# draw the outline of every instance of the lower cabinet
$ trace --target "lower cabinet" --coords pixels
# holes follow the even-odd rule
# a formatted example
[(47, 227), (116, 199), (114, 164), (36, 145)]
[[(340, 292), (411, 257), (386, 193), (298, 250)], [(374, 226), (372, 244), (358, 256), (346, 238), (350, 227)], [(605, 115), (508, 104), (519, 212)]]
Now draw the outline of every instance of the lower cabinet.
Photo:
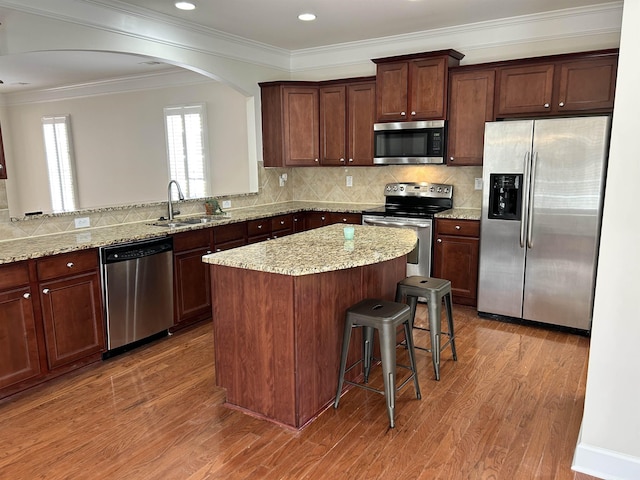
[(0, 397), (6, 396), (53, 377), (100, 359), (105, 347), (105, 335), (97, 249), (52, 256), (30, 261), (0, 266)]
[(451, 280), (453, 303), (475, 306), (477, 302), (478, 264), (479, 258), (479, 221), (469, 220), (436, 219), (435, 233), (433, 277)]
[(358, 213), (330, 212), (307, 212), (305, 220), (305, 225), (307, 230), (338, 223), (355, 224), (362, 224), (362, 215)]
[(208, 265), (202, 262), (202, 256), (212, 252), (212, 229), (202, 229), (175, 234), (173, 238), (174, 242), (174, 327), (182, 327), (211, 317), (211, 298), (210, 277)]

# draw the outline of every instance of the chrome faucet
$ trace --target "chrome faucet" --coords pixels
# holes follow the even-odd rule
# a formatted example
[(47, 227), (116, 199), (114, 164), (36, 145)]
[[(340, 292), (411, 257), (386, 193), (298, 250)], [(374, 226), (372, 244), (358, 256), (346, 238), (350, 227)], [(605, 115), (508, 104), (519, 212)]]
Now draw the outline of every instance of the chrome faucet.
[(185, 198), (179, 184), (176, 180), (171, 180), (168, 185), (168, 220), (170, 221), (174, 219), (174, 214), (171, 195), (171, 189), (172, 183), (176, 185), (178, 191), (179, 201), (183, 201)]

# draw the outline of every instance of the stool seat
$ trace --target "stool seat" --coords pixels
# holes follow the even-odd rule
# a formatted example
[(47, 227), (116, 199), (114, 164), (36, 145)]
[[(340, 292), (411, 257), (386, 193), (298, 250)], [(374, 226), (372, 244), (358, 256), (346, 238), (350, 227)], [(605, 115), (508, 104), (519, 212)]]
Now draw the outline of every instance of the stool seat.
[[(421, 398), (417, 374), (411, 324), (411, 309), (407, 304), (376, 299), (365, 299), (347, 309), (344, 330), (339, 377), (334, 407), (338, 408), (340, 397), (344, 383), (349, 384), (384, 394), (386, 399), (390, 427), (394, 428), (395, 393), (413, 378), (417, 399)], [(364, 362), (364, 383), (367, 383), (373, 354), (374, 329), (378, 330), (380, 342), (381, 359), (384, 385), (384, 392), (380, 391), (359, 383), (349, 381), (344, 379), (345, 373), (359, 364)], [(404, 326), (405, 337), (409, 355), (410, 365), (411, 375), (396, 389), (396, 366), (403, 366), (396, 363), (396, 343), (397, 329), (400, 325)], [(347, 368), (346, 364), (352, 331), (356, 327), (363, 327), (363, 357)]]
[[(411, 310), (411, 329), (428, 330), (430, 334), (431, 349), (416, 347), (415, 348), (431, 352), (436, 381), (440, 379), (440, 352), (450, 344), (453, 358), (457, 362), (452, 307), (451, 284), (449, 280), (431, 277), (417, 276), (410, 276), (398, 282), (396, 292), (396, 302), (402, 302), (405, 298)], [(429, 324), (429, 329), (415, 326), (415, 317), (418, 298), (426, 298), (428, 306)], [(441, 332), (441, 306), (444, 299), (446, 309), (448, 326), (448, 332)], [(448, 337), (448, 341), (441, 345), (441, 337), (443, 333)]]

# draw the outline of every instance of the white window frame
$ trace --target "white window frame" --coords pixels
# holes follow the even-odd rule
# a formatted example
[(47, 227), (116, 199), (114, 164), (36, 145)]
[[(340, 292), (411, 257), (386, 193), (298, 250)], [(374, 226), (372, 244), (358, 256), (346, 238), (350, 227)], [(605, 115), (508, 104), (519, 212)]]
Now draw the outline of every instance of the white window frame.
[[(164, 116), (165, 132), (169, 180), (175, 180), (179, 183), (186, 198), (191, 199), (208, 197), (210, 190), (210, 171), (209, 152), (207, 136), (207, 119), (206, 104), (202, 103), (164, 107)], [(197, 132), (189, 128), (188, 115), (199, 114), (201, 129), (199, 139), (199, 145), (196, 137), (192, 137), (190, 142), (188, 138), (189, 134), (196, 136)], [(175, 133), (169, 121), (169, 117), (178, 117), (181, 131)]]
[(70, 114), (48, 115), (42, 117), (43, 136), (49, 181), (51, 203), (53, 212), (68, 212), (77, 210), (78, 203), (75, 165), (70, 118)]

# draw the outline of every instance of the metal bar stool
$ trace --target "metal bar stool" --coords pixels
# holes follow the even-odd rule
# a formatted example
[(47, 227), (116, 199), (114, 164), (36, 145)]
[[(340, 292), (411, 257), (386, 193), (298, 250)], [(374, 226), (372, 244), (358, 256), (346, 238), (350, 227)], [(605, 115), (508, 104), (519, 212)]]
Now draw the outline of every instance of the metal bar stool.
[[(414, 348), (431, 352), (436, 381), (440, 379), (440, 354), (450, 343), (454, 362), (457, 360), (452, 309), (451, 282), (448, 280), (429, 277), (411, 276), (397, 283), (396, 302), (402, 302), (405, 297), (410, 308), (411, 323), (412, 327), (421, 330), (430, 332), (431, 349), (417, 346)], [(418, 327), (414, 325), (418, 297), (426, 298), (428, 305), (429, 328)], [(441, 332), (441, 306), (444, 298), (448, 323), (448, 332)], [(441, 334), (448, 335), (448, 341), (441, 346)]]
[[(346, 316), (338, 384), (334, 408), (338, 408), (342, 387), (346, 383), (385, 395), (391, 428), (395, 427), (394, 420), (395, 398), (396, 391), (402, 388), (413, 378), (417, 399), (421, 398), (417, 374), (411, 324), (410, 309), (406, 304), (374, 299), (365, 299), (346, 310)], [(384, 384), (384, 392), (363, 384), (349, 381), (344, 379), (344, 374), (362, 362), (364, 363), (364, 383), (368, 382), (373, 352), (374, 329), (378, 330), (380, 341), (381, 359)], [(346, 366), (352, 328), (363, 327), (363, 357), (347, 368)], [(397, 328), (403, 324), (410, 362), (410, 366), (396, 365), (396, 348)], [(411, 374), (401, 385), (396, 388), (396, 366), (410, 369)]]

